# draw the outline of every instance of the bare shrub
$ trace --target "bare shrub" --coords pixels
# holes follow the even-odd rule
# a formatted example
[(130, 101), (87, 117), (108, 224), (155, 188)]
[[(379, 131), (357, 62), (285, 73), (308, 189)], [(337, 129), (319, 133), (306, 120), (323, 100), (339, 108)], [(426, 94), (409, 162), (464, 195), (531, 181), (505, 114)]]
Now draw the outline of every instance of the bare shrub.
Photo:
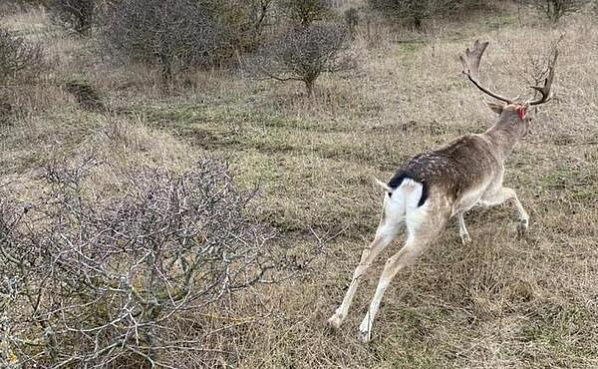
[(259, 36), (261, 33), (268, 20), (268, 16), (271, 12), (271, 10), (276, 0), (252, 0), (247, 2), (249, 6), (249, 10), (250, 14), (249, 18), (253, 28), (256, 36)]
[(79, 35), (88, 35), (91, 29), (94, 19), (94, 15), (96, 8), (96, 0), (48, 0), (48, 7), (50, 18), (56, 23), (62, 26), (66, 29), (74, 32)]
[(261, 40), (261, 34), (268, 21), (273, 0), (254, 0), (245, 2), (210, 0), (205, 1), (185, 0), (122, 0), (106, 6), (102, 38), (107, 49), (112, 55), (159, 67), (164, 81), (171, 81), (174, 74), (191, 67), (206, 67), (238, 60), (239, 55), (247, 50), (253, 50)]
[(119, 2), (108, 11), (106, 23), (103, 35), (109, 50), (117, 55), (126, 57), (142, 63), (158, 65), (164, 80), (171, 80), (174, 72), (182, 68), (197, 65), (205, 65), (213, 63), (218, 58), (218, 50), (225, 42), (226, 34), (208, 9), (203, 9), (199, 2), (188, 0), (174, 0), (166, 2), (159, 0), (124, 0)]
[(524, 0), (524, 2), (545, 16), (551, 23), (557, 23), (563, 16), (580, 11), (584, 5), (589, 1), (585, 0)]
[(288, 30), (265, 46), (248, 62), (248, 66), (254, 73), (281, 81), (300, 81), (304, 83), (308, 95), (312, 96), (315, 82), (322, 73), (331, 73), (349, 69), (354, 66), (354, 61), (348, 51), (350, 39), (349, 33), (344, 26), (334, 23), (317, 23), (307, 27), (296, 27)]
[(10, 4), (14, 4), (22, 8), (33, 7), (45, 6), (47, 5), (49, 0), (6, 0), (5, 3)]
[(231, 51), (239, 53), (249, 51), (254, 51), (262, 41), (262, 37), (265, 29), (272, 25), (275, 21), (274, 15), (275, 0), (249, 0), (240, 2), (233, 0), (211, 0), (213, 4), (211, 8), (221, 24), (229, 38), (228, 53)]
[(29, 8), (41, 7), (47, 5), (47, 0), (3, 0), (0, 4), (0, 16), (5, 15), (13, 14), (17, 12), (25, 10)]
[(104, 111), (107, 109), (103, 103), (101, 98), (95, 88), (87, 82), (83, 81), (78, 81), (74, 80), (66, 83), (64, 89), (72, 95), (74, 96), (79, 106), (85, 110), (92, 111)]
[(355, 37), (355, 33), (357, 28), (359, 24), (360, 17), (359, 16), (359, 12), (356, 8), (350, 7), (344, 13), (344, 19), (353, 40)]
[(250, 220), (245, 213), (247, 203), (253, 195), (237, 189), (223, 164), (206, 158), (194, 169), (177, 176), (154, 170), (135, 173), (127, 191), (117, 199), (98, 202), (85, 188), (84, 181), (87, 164), (72, 168), (53, 166), (48, 169), (46, 176), (51, 188), (49, 199), (34, 206), (19, 207), (3, 198), (0, 204), (0, 295), (3, 299), (6, 323), (4, 357), (12, 357), (13, 363), (34, 363), (43, 367), (97, 367), (108, 368), (153, 366), (170, 367), (169, 358), (209, 349), (210, 335), (206, 330), (192, 337), (172, 330), (178, 325), (188, 324), (191, 313), (204, 310), (234, 292), (263, 281), (268, 270), (285, 268), (286, 259), (277, 257), (272, 246), (272, 232)]
[(284, 14), (294, 23), (304, 26), (308, 26), (317, 21), (329, 19), (333, 13), (330, 2), (327, 0), (281, 0), (279, 6)]
[(438, 16), (444, 16), (453, 13), (462, 8), (474, 5), (478, 5), (479, 1), (475, 0), (368, 0), (368, 4), (371, 9), (380, 12), (386, 17), (403, 21), (409, 24), (418, 30), (423, 30), (423, 22), (427, 19)]
[(11, 120), (12, 115), (15, 111), (12, 106), (14, 96), (22, 86), (27, 84), (38, 76), (44, 64), (44, 56), (43, 51), (40, 45), (26, 41), (26, 40), (5, 29), (0, 27), (0, 101), (2, 101), (2, 107), (0, 107), (0, 123), (4, 124)]
[(43, 63), (43, 52), (41, 46), (27, 41), (26, 40), (3, 28), (0, 28), (0, 86), (5, 85), (16, 78), (28, 75), (34, 75), (40, 71), (40, 68)]

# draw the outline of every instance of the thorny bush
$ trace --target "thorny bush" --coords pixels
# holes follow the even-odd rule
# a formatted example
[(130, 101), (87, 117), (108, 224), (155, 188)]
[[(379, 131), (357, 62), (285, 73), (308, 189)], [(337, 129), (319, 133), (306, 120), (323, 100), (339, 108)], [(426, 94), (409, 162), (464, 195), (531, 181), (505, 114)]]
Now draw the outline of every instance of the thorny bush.
[(0, 301), (4, 315), (0, 324), (1, 351), (0, 364), (35, 363), (44, 367), (123, 367), (158, 366), (173, 367), (169, 359), (202, 349), (209, 339), (207, 332), (189, 338), (173, 330), (181, 316), (203, 310), (233, 292), (282, 275), (288, 276), (304, 265), (294, 264), (272, 246), (273, 232), (250, 220), (245, 213), (246, 205), (254, 193), (244, 193), (236, 188), (224, 165), (212, 159), (205, 159), (194, 169), (178, 176), (157, 170), (142, 171), (133, 176), (125, 193), (115, 199), (100, 201), (87, 192), (83, 183), (88, 165), (71, 168), (55, 166), (48, 169), (46, 176), (51, 188), (49, 197), (39, 205), (19, 206), (5, 198), (0, 199), (0, 272), (1, 276)]

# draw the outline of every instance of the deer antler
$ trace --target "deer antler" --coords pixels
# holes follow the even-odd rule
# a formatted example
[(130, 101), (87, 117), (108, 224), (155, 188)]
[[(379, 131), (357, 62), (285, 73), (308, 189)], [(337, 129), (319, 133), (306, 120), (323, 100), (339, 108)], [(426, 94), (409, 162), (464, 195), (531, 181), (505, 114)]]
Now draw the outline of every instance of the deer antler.
[(460, 58), (464, 68), (463, 72), (474, 85), (483, 92), (494, 98), (510, 104), (513, 102), (512, 100), (497, 94), (484, 87), (479, 83), (478, 76), (478, 70), (481, 58), (489, 43), (489, 42), (480, 43), (477, 39), (473, 46), (473, 50), (466, 49), (465, 54), (460, 56)]
[(558, 55), (558, 50), (554, 49), (554, 56), (550, 62), (548, 66), (548, 76), (545, 80), (543, 87), (535, 86), (530, 86), (535, 90), (541, 93), (541, 98), (537, 100), (529, 102), (530, 106), (542, 104), (548, 102), (552, 98), (551, 93), (551, 87), (554, 77), (554, 69)]

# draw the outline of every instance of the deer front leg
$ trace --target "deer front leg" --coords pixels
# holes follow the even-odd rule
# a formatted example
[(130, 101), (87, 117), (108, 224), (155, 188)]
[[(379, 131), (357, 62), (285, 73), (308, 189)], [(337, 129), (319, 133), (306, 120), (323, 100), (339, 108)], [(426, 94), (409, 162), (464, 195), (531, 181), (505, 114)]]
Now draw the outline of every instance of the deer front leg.
[(456, 214), (459, 225), (459, 231), (462, 243), (466, 244), (471, 242), (471, 238), (467, 230), (464, 219), (464, 212), (463, 212)]
[(502, 187), (498, 192), (490, 196), (486, 196), (480, 201), (481, 205), (490, 206), (498, 205), (503, 203), (508, 200), (511, 200), (517, 209), (519, 222), (518, 227), (518, 231), (519, 235), (523, 235), (527, 231), (529, 222), (529, 216), (519, 200), (516, 193), (512, 188)]

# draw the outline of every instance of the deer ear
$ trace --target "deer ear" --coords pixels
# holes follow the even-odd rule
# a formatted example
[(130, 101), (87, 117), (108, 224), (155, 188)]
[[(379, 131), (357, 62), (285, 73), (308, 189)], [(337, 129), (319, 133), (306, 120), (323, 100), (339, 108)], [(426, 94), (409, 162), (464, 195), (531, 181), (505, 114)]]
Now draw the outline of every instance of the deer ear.
[(504, 109), (506, 105), (505, 103), (486, 102), (487, 106), (494, 112), (500, 115)]

